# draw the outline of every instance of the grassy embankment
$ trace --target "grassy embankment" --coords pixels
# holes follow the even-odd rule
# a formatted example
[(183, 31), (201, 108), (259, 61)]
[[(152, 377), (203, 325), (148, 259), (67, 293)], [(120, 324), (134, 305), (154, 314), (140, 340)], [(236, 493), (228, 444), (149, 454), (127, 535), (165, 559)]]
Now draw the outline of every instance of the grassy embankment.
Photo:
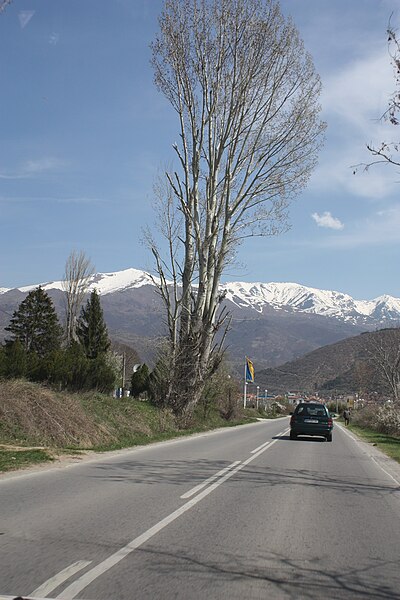
[(390, 457), (400, 463), (400, 438), (390, 435), (374, 431), (370, 429), (360, 427), (353, 424), (349, 424), (348, 428), (363, 440), (373, 445)]
[(130, 398), (116, 399), (97, 393), (76, 394), (58, 393), (34, 383), (14, 380), (0, 382), (0, 471), (6, 471), (40, 463), (57, 460), (66, 455), (77, 455), (92, 451), (104, 451), (130, 447), (168, 439), (225, 426), (231, 426), (254, 421), (258, 413), (250, 410), (234, 419), (228, 421), (221, 417), (218, 410), (212, 410), (206, 419), (200, 412), (195, 414), (190, 429), (179, 429), (171, 412), (158, 409), (147, 402), (137, 401)]

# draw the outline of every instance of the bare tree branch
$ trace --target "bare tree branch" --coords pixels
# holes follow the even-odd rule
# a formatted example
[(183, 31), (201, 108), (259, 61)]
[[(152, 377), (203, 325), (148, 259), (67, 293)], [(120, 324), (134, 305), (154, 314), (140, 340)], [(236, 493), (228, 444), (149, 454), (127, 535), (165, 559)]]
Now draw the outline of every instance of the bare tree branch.
[[(172, 208), (183, 216), (179, 234), (166, 231), (181, 246), (178, 254), (169, 255), (174, 265), (174, 286), (179, 285), (178, 311), (174, 316), (179, 332), (171, 343), (176, 345), (175, 379), (171, 388), (171, 402), (182, 410), (190, 409), (197, 401), (211, 364), (218, 362), (215, 354), (221, 352), (226, 332), (214, 342), (215, 336), (220, 334), (227, 315), (218, 316), (222, 300), (219, 295), (220, 279), (240, 240), (250, 236), (274, 235), (287, 229), (287, 210), (290, 202), (304, 187), (316, 162), (317, 154), (322, 142), (325, 125), (319, 118), (320, 79), (292, 21), (282, 16), (278, 1), (272, 0), (166, 0), (160, 20), (160, 32), (152, 45), (155, 82), (177, 112), (179, 127), (179, 143), (173, 144), (179, 168), (165, 174), (171, 194), (164, 193), (164, 212)], [(156, 253), (156, 270), (163, 275), (165, 265)], [(167, 312), (172, 310), (165, 290), (163, 296)], [(180, 268), (175, 264), (179, 253)]]
[(79, 251), (73, 250), (66, 261), (64, 276), (62, 283), (62, 288), (65, 292), (66, 304), (66, 340), (68, 344), (77, 339), (76, 332), (76, 325), (79, 311), (88, 287), (90, 279), (94, 273), (94, 267), (83, 251)]

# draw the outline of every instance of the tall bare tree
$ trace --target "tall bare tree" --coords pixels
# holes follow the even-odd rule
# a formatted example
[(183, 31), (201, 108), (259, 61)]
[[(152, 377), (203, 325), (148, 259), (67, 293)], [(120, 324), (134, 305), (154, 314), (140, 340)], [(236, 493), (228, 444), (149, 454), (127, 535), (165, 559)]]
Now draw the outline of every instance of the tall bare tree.
[[(189, 413), (200, 398), (205, 382), (219, 364), (222, 345), (216, 343), (216, 333), (226, 325), (226, 314), (219, 310), (222, 299), (219, 289), (221, 275), (240, 241), (249, 236), (278, 234), (287, 228), (287, 211), (290, 200), (304, 187), (315, 164), (325, 125), (319, 118), (320, 79), (293, 23), (282, 15), (278, 2), (274, 0), (166, 0), (159, 21), (160, 31), (152, 46), (152, 59), (156, 84), (176, 112), (179, 125), (179, 143), (174, 144), (176, 168), (165, 174), (168, 187), (165, 213), (172, 225), (171, 214), (178, 213), (183, 217), (180, 233), (170, 229), (181, 248), (172, 251), (169, 237), (169, 263), (173, 283), (169, 287), (166, 266), (155, 243), (152, 247), (160, 280), (159, 286), (171, 322), (177, 323), (175, 337), (171, 337), (171, 382), (168, 401), (178, 414)], [(178, 317), (171, 312), (176, 310), (178, 301)]]
[(368, 335), (365, 350), (367, 356), (372, 366), (377, 372), (384, 385), (389, 391), (395, 401), (400, 401), (400, 327), (379, 330), (373, 334)]
[(72, 250), (66, 262), (64, 275), (62, 286), (65, 293), (66, 303), (66, 339), (68, 344), (77, 339), (76, 332), (76, 327), (78, 314), (89, 285), (90, 279), (94, 273), (94, 268), (90, 260), (83, 251)]

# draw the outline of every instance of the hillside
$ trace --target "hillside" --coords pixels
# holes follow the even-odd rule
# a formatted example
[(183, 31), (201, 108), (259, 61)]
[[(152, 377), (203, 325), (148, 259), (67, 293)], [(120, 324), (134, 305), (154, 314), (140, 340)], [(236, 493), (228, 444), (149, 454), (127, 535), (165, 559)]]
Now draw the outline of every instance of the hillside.
[[(256, 374), (257, 384), (272, 393), (284, 393), (290, 390), (297, 390), (311, 393), (317, 390), (350, 392), (359, 390), (361, 386), (367, 383), (378, 391), (382, 386), (373, 372), (371, 365), (366, 363), (368, 355), (367, 350), (382, 333), (378, 331), (376, 332), (364, 333), (317, 349), (296, 360), (287, 362), (278, 367), (258, 370)], [(394, 329), (386, 331), (394, 331), (400, 345), (400, 329)]]

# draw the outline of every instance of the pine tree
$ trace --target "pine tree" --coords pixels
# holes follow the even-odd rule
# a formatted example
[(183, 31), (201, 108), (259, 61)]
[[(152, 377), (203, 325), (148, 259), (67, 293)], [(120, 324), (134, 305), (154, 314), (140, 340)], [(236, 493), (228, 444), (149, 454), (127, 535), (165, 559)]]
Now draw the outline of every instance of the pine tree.
[(132, 374), (131, 381), (131, 392), (133, 397), (139, 397), (142, 392), (148, 391), (149, 387), (149, 371), (147, 365), (143, 364)]
[(101, 355), (106, 353), (110, 345), (107, 328), (104, 319), (98, 292), (93, 290), (86, 304), (86, 306), (82, 307), (80, 316), (78, 320), (76, 332), (79, 340), (83, 347), (86, 355), (89, 359), (94, 359)]
[(13, 339), (10, 341), (19, 341), (26, 352), (32, 352), (41, 357), (60, 347), (62, 335), (62, 330), (57, 317), (52, 300), (45, 290), (39, 286), (28, 294), (14, 313), (9, 326), (5, 329), (13, 334)]

